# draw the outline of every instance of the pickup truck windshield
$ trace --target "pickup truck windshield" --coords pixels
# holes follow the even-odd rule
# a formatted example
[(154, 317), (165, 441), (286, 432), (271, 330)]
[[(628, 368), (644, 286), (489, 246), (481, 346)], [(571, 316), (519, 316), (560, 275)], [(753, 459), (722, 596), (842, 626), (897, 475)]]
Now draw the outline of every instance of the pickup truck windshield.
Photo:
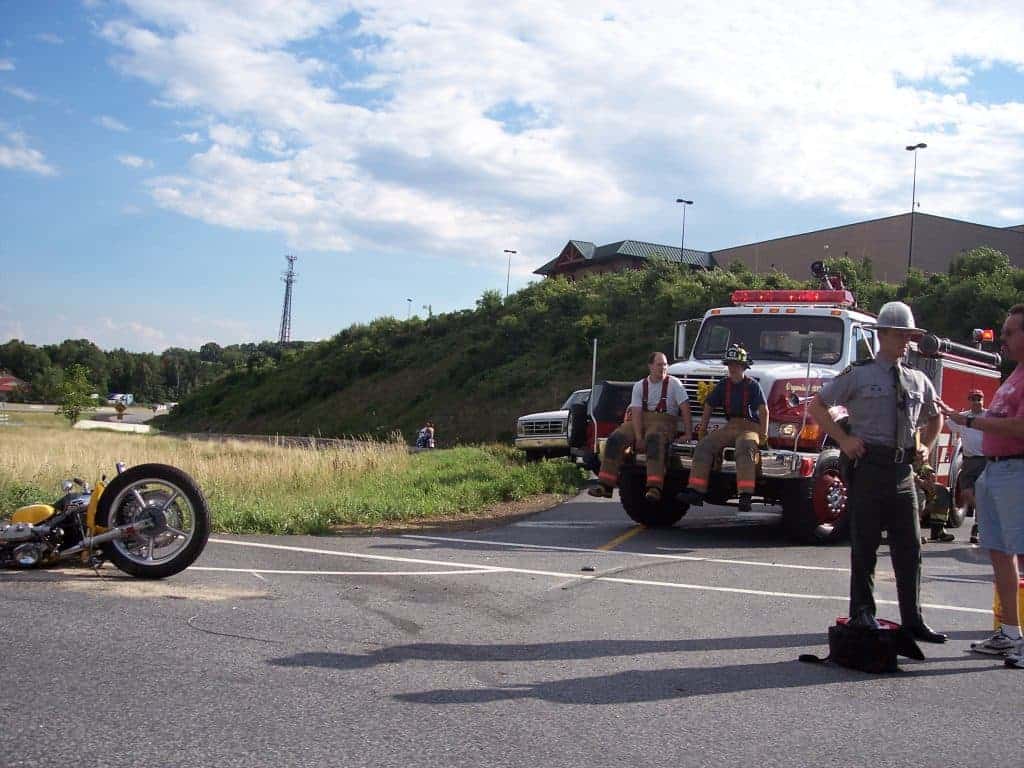
[(571, 395), (569, 397), (561, 407), (561, 410), (568, 410), (578, 403), (585, 403), (589, 400), (590, 390), (580, 390), (576, 391)]
[(730, 345), (738, 344), (744, 347), (755, 363), (766, 361), (806, 361), (809, 347), (813, 344), (812, 361), (818, 364), (834, 364), (840, 360), (843, 351), (844, 324), (842, 319), (833, 317), (786, 315), (750, 316), (720, 315), (707, 318), (702, 325), (694, 347), (694, 358), (720, 360)]

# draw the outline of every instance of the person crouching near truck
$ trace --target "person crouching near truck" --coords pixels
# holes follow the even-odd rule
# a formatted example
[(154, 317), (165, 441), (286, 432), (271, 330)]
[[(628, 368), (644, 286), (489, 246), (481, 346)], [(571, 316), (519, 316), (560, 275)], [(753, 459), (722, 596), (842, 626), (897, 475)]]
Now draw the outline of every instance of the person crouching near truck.
[[(710, 471), (715, 458), (726, 446), (735, 446), (738, 505), (740, 511), (750, 512), (760, 445), (767, 442), (769, 413), (763, 391), (757, 381), (746, 376), (745, 372), (752, 364), (745, 349), (733, 344), (727, 351), (722, 362), (728, 367), (728, 376), (718, 382), (705, 399), (698, 433), (703, 436), (695, 450), (687, 489), (678, 494), (677, 499), (692, 506), (701, 506), (707, 493)], [(713, 410), (722, 406), (729, 421), (720, 429), (708, 434), (707, 429)]]
[(649, 375), (634, 384), (629, 409), (630, 417), (608, 437), (598, 475), (598, 485), (587, 491), (591, 496), (610, 498), (618, 481), (620, 468), (626, 449), (632, 447), (636, 453), (646, 453), (646, 500), (661, 501), (669, 446), (678, 432), (678, 418), (682, 416), (684, 428), (684, 440), (690, 441), (692, 432), (692, 417), (687, 394), (679, 380), (667, 374), (668, 362), (664, 353), (653, 352), (648, 359)]

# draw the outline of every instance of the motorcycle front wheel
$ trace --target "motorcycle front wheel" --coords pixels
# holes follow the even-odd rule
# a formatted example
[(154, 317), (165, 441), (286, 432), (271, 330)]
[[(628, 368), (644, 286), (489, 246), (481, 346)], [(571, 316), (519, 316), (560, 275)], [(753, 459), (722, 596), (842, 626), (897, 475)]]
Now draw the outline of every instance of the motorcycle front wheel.
[(200, 489), (191, 477), (178, 468), (162, 464), (140, 464), (116, 476), (103, 491), (97, 506), (96, 523), (108, 529), (135, 523), (148, 523), (146, 529), (123, 539), (116, 539), (102, 545), (105, 556), (120, 570), (139, 578), (160, 579), (179, 573), (195, 561), (207, 543), (210, 527), (210, 515), (207, 503)]

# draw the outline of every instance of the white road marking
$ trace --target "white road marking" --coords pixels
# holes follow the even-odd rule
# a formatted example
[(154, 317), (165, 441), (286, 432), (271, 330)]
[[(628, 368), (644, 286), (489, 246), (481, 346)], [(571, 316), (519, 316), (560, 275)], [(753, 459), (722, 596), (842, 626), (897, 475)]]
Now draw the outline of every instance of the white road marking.
[(219, 572), (248, 573), (262, 580), (267, 581), (259, 574), (288, 575), (316, 575), (339, 576), (427, 576), (468, 575), (501, 572), (490, 569), (430, 571), (344, 571), (310, 570), (261, 569), (202, 566), (191, 566), (189, 570)]
[(689, 562), (703, 562), (721, 564), (757, 566), (801, 570), (849, 573), (849, 568), (767, 562), (703, 557), (627, 551), (608, 551), (598, 549), (529, 544), (513, 542), (407, 534), (401, 538), (460, 543), (483, 544), (518, 548), (587, 553), (623, 555), (647, 558), (665, 559)]
[[(479, 564), (469, 564), (392, 556), (374, 555), (341, 551), (241, 541), (210, 539), (210, 543), (277, 550), (304, 552), (342, 557), (453, 567), (478, 570), (482, 574), (504, 573), (541, 576), (582, 581), (597, 581), (638, 586), (649, 586), (698, 591), (800, 599), (837, 601), (847, 603), (850, 598), (846, 595), (832, 595), (797, 593), (649, 580), (607, 576), (582, 576), (578, 573), (572, 573), (534, 569), (490, 566)], [(991, 615), (991, 610), (936, 604), (922, 604), (924, 608)], [(877, 604), (898, 605), (896, 600), (876, 600)], [(252, 569), (237, 569), (248, 573)]]

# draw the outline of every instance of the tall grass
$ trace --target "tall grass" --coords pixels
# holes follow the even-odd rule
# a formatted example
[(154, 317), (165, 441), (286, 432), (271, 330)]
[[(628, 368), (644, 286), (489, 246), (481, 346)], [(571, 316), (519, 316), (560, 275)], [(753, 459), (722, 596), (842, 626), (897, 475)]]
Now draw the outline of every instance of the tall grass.
[(53, 421), (0, 430), (0, 516), (24, 503), (56, 499), (60, 480), (76, 476), (92, 482), (103, 473), (113, 474), (115, 461), (122, 460), (131, 465), (154, 462), (176, 465), (193, 476), (205, 493), (213, 514), (214, 530), (241, 533), (323, 533), (339, 525), (385, 523), (472, 514), (498, 502), (524, 499), (541, 493), (572, 493), (583, 484), (584, 472), (567, 462), (522, 463), (513, 450), (500, 446), (463, 447), (452, 450), (409, 454), (405, 445), (397, 441), (315, 449), (236, 441), (218, 442), (118, 433), (72, 431)]

